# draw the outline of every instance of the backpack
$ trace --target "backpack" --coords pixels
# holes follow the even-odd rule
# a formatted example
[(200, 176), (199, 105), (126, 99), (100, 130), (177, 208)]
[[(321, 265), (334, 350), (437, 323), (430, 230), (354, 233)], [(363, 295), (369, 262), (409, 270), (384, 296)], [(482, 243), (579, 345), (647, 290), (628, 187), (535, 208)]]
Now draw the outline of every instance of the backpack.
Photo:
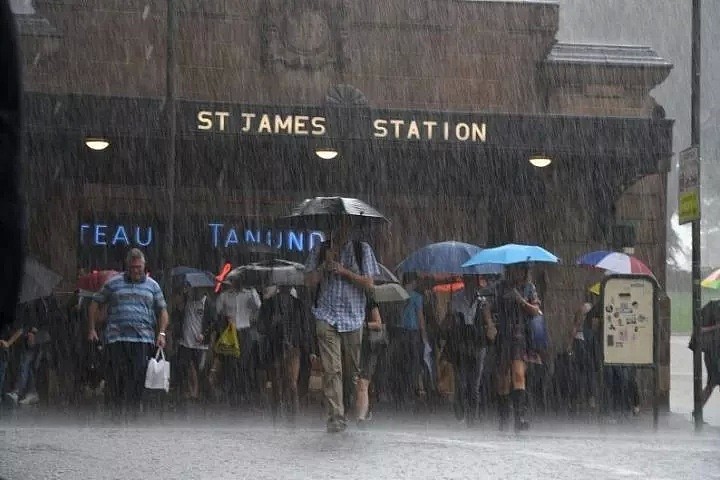
[(478, 297), (474, 300), (476, 307), (474, 318), (468, 323), (462, 314), (455, 312), (451, 313), (452, 318), (448, 334), (448, 345), (450, 357), (454, 363), (458, 362), (461, 356), (473, 355), (478, 353), (483, 348), (487, 346), (485, 327), (483, 316), (484, 308), (484, 301)]
[[(355, 259), (361, 274), (363, 273), (363, 250), (361, 242), (357, 240), (352, 241)], [(325, 241), (320, 244), (318, 255), (317, 265), (321, 265), (324, 261), (329, 247), (329, 242)], [(315, 290), (313, 303), (315, 307), (317, 307), (320, 293), (320, 286), (319, 283)]]

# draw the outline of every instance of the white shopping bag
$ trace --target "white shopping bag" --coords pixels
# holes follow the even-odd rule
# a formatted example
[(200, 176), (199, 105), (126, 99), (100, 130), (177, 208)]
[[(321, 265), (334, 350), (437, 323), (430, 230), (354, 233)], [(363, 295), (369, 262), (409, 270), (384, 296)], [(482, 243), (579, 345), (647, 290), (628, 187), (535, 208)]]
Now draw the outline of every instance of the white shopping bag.
[(159, 348), (154, 358), (149, 360), (146, 372), (145, 388), (169, 391), (170, 381), (170, 362), (165, 359), (164, 350)]

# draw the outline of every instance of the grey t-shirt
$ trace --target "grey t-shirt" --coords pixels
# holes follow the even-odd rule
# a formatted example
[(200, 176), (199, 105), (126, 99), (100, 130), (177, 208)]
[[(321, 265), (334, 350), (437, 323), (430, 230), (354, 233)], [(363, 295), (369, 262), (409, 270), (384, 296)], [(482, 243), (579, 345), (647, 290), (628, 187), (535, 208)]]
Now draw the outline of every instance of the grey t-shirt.
[(209, 347), (198, 339), (203, 332), (203, 320), (207, 303), (209, 300), (205, 294), (201, 299), (188, 301), (185, 307), (183, 329), (183, 337), (180, 344), (188, 348), (205, 350)]

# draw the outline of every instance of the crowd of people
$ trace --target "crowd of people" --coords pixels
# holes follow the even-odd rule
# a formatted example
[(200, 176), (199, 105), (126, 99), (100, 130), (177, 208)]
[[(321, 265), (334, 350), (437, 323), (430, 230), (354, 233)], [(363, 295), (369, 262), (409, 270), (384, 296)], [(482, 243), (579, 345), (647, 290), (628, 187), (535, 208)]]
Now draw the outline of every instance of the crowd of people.
[[(373, 297), (373, 280), (380, 271), (371, 245), (352, 240), (349, 223), (333, 231), (330, 239), (312, 250), (305, 265), (305, 285), (258, 284), (241, 275), (226, 279), (219, 294), (211, 286), (180, 285), (167, 303), (159, 284), (145, 273), (145, 255), (135, 248), (128, 253), (125, 273), (112, 277), (91, 297), (75, 296), (65, 312), (51, 296), (18, 306), (19, 323), (0, 335), (0, 388), (6, 404), (24, 406), (39, 402), (38, 387), (48, 388), (48, 372), (54, 370), (67, 403), (74, 406), (89, 393), (102, 392), (108, 412), (139, 414), (148, 397), (144, 384), (148, 360), (160, 349), (166, 349), (172, 365), (171, 402), (180, 407), (194, 402), (254, 408), (267, 406), (275, 417), (282, 416), (291, 421), (309, 401), (311, 377), (321, 378), (322, 402), (327, 409), (326, 426), (329, 433), (346, 430), (350, 418), (362, 427), (372, 420), (372, 412), (379, 399), (389, 400), (398, 408), (431, 409), (451, 399), (457, 419), (472, 426), (479, 416), (495, 410), (501, 429), (528, 430), (531, 410), (558, 408), (594, 411), (601, 405), (637, 413), (641, 403), (633, 369), (625, 367), (600, 368), (598, 360), (601, 307), (590, 295), (577, 311), (569, 336), (571, 347), (553, 359), (553, 374), (549, 374), (546, 345), (539, 345), (528, 328), (528, 319), (542, 314), (542, 302), (533, 283), (529, 264), (508, 265), (503, 275), (464, 275), (463, 288), (451, 293), (443, 309), (438, 308), (431, 281), (409, 272), (403, 276), (403, 285), (410, 298), (392, 308)], [(708, 384), (707, 396), (715, 386)]]

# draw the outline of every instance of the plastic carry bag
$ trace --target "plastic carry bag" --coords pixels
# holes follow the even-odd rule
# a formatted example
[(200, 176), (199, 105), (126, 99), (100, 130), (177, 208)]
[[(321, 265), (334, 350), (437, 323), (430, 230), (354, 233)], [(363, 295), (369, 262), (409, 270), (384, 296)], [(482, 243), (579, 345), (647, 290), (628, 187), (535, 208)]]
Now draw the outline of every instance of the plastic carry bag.
[(227, 355), (235, 357), (240, 357), (240, 346), (235, 325), (231, 321), (218, 339), (215, 346), (215, 353), (222, 355)]
[(170, 362), (165, 359), (164, 350), (159, 348), (154, 358), (149, 360), (146, 372), (145, 387), (148, 389), (169, 391), (170, 381)]

